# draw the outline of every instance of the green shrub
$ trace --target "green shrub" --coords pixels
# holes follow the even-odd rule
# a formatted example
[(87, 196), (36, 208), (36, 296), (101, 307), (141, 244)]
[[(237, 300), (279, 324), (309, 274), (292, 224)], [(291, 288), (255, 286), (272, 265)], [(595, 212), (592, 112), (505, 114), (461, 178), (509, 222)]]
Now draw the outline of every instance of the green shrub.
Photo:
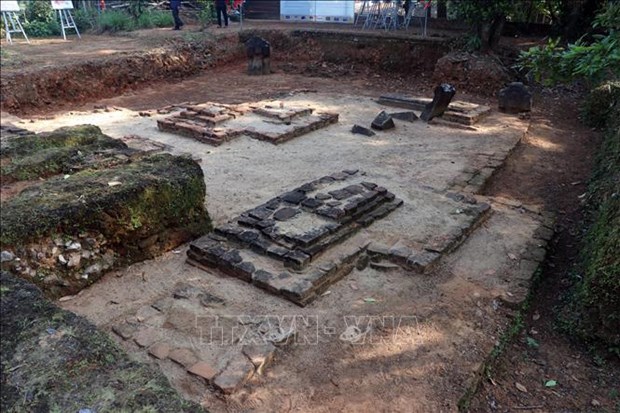
[(139, 17), (137, 23), (137, 27), (141, 29), (146, 29), (156, 27), (170, 27), (174, 25), (174, 21), (171, 13), (163, 11), (155, 10), (150, 10), (142, 13)]
[(81, 32), (95, 29), (98, 27), (99, 11), (94, 8), (82, 8), (74, 11), (73, 16), (74, 16), (74, 20), (78, 28)]
[(52, 20), (47, 22), (39, 21), (34, 21), (24, 22), (23, 25), (24, 30), (28, 36), (33, 37), (45, 37), (56, 36), (61, 33), (61, 29), (59, 21)]
[(51, 21), (56, 19), (56, 14), (51, 5), (51, 2), (46, 0), (31, 0), (26, 3), (25, 14), (25, 22), (40, 22), (47, 23)]
[(26, 7), (24, 13), (23, 27), (27, 35), (33, 37), (46, 37), (59, 35), (61, 32), (60, 24), (58, 20), (58, 16), (52, 8), (50, 1), (40, 0), (34, 0), (26, 3)]
[(581, 253), (581, 278), (570, 295), (569, 311), (563, 318), (571, 333), (575, 334), (587, 342), (604, 344), (611, 353), (620, 356), (620, 194), (620, 82), (609, 82), (593, 90), (584, 108), (584, 117), (593, 120), (598, 124), (604, 124), (606, 128), (603, 144), (599, 150), (594, 170), (588, 189), (588, 207), (590, 226), (586, 235)]
[(618, 81), (609, 81), (592, 90), (582, 106), (582, 118), (587, 125), (600, 128), (604, 127), (607, 121), (612, 118), (611, 114), (620, 101), (620, 80)]
[(170, 27), (174, 26), (174, 20), (171, 13), (163, 11), (156, 10), (149, 12), (152, 24), (155, 27)]
[(597, 30), (603, 30), (605, 34), (592, 34), (592, 43), (580, 38), (577, 42), (566, 47), (560, 47), (559, 40), (550, 39), (545, 46), (530, 48), (527, 52), (522, 52), (519, 58), (518, 67), (529, 71), (535, 81), (548, 86), (580, 79), (584, 80), (591, 85), (596, 85), (607, 79), (620, 78), (620, 4), (609, 3), (605, 10), (597, 15), (592, 26)]
[(136, 26), (136, 23), (132, 17), (128, 14), (122, 11), (111, 10), (113, 11), (106, 11), (101, 14), (98, 20), (98, 26), (100, 31), (104, 32), (108, 31), (109, 32), (128, 31), (135, 30)]

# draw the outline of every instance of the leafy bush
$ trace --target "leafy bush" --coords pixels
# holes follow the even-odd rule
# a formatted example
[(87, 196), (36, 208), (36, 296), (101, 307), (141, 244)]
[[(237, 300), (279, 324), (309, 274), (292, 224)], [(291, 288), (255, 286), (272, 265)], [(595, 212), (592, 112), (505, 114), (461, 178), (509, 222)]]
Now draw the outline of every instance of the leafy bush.
[(27, 3), (24, 13), (25, 18), (23, 24), (24, 29), (27, 35), (33, 37), (45, 37), (58, 35), (61, 31), (60, 24), (56, 14), (52, 8), (50, 1), (40, 0), (34, 0)]
[(170, 27), (174, 25), (174, 20), (171, 13), (163, 11), (155, 10), (150, 10), (142, 13), (139, 17), (137, 23), (137, 28), (144, 29), (156, 27)]
[(593, 24), (593, 29), (602, 29), (606, 34), (592, 34), (593, 42), (589, 42), (581, 38), (575, 44), (570, 44), (565, 48), (560, 46), (559, 39), (555, 40), (551, 39), (545, 46), (531, 48), (526, 52), (522, 52), (519, 59), (518, 67), (529, 71), (535, 81), (550, 86), (559, 83), (564, 83), (579, 79), (584, 80), (593, 86), (605, 80), (620, 77), (620, 3), (609, 3), (606, 9), (597, 15)]
[(51, 1), (41, 0), (31, 0), (26, 3), (25, 14), (25, 22), (40, 22), (47, 23), (56, 19), (56, 14), (51, 5)]
[(24, 22), (23, 25), (24, 30), (28, 36), (33, 37), (45, 37), (56, 36), (61, 33), (61, 29), (59, 21), (52, 20), (47, 22), (39, 21), (32, 21)]
[(581, 277), (570, 292), (567, 310), (562, 313), (561, 320), (569, 333), (576, 335), (588, 343), (605, 345), (611, 354), (620, 355), (620, 269), (620, 193), (620, 81), (606, 83), (593, 90), (584, 107), (583, 117), (598, 124), (604, 124), (606, 129), (603, 143), (598, 152), (594, 170), (588, 188), (588, 220), (591, 224), (587, 232), (581, 254)]
[(612, 118), (612, 113), (620, 103), (620, 80), (618, 81), (609, 81), (592, 90), (582, 106), (582, 119), (587, 125), (600, 128), (605, 127), (608, 120)]
[(135, 30), (136, 26), (136, 22), (132, 18), (130, 15), (122, 11), (110, 10), (112, 11), (106, 11), (101, 14), (98, 20), (98, 24), (99, 30), (103, 32), (108, 31), (110, 32), (127, 31)]
[(78, 28), (81, 32), (96, 29), (98, 24), (99, 13), (97, 9), (93, 8), (82, 8), (74, 11), (73, 15), (76, 24)]
[(144, 10), (135, 20), (129, 13), (122, 11), (107, 11), (101, 14), (97, 20), (96, 25), (101, 32), (107, 32), (130, 31), (140, 29), (146, 29), (156, 27), (170, 27), (174, 25), (173, 17), (170, 12), (155, 10)]

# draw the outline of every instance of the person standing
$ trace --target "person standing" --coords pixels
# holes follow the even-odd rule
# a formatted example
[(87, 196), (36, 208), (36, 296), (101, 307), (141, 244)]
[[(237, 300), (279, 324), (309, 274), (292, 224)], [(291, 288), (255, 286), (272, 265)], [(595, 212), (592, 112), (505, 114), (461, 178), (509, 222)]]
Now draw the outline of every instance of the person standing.
[(181, 0), (170, 0), (170, 6), (174, 20), (175, 25), (173, 29), (174, 30), (180, 30), (181, 26), (185, 25), (184, 24), (181, 20), (179, 16), (179, 11), (181, 4)]
[(216, 11), (218, 23), (218, 28), (222, 28), (222, 14), (224, 19), (225, 27), (228, 27), (228, 18), (226, 0), (215, 0)]

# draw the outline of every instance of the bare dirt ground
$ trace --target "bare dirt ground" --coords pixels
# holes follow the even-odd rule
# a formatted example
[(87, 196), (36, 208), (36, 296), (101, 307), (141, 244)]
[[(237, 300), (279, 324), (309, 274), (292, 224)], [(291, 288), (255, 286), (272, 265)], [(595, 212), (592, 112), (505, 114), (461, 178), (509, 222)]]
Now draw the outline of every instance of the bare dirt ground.
[[(301, 310), (234, 280), (205, 273), (184, 263), (184, 249), (110, 275), (94, 288), (63, 305), (106, 327), (170, 290), (180, 280), (196, 282), (235, 304), (229, 309), (233, 313), (319, 315), (323, 328), (319, 346), (301, 346), (279, 352), (274, 366), (233, 397), (221, 400), (192, 380), (183, 383), (179, 390), (216, 411), (455, 411), (459, 397), (478, 376), (485, 356), (503, 333), (513, 313), (494, 309), (498, 289), (515, 269), (506, 252), (517, 251), (530, 239), (533, 226), (527, 215), (495, 204), (496, 214), (430, 276), (410, 277), (400, 271), (381, 273), (369, 268), (351, 273), (313, 306)], [(535, 349), (522, 334), (494, 366), (492, 380), (486, 380), (471, 404), (470, 411), (612, 411), (617, 408), (618, 366), (611, 361), (598, 365), (585, 349), (574, 345), (554, 328), (554, 311), (577, 249), (573, 229), (580, 219), (578, 195), (583, 194), (597, 139), (596, 133), (579, 125), (574, 97), (540, 96), (527, 133), (484, 195), (512, 198), (528, 204), (543, 204), (546, 210), (559, 212), (559, 231), (528, 317), (525, 332), (539, 344)], [(182, 153), (189, 151), (202, 158), (207, 177), (208, 209), (217, 223), (311, 177), (312, 170), (346, 165), (348, 153), (335, 145), (325, 161), (307, 148), (322, 142), (302, 136), (284, 152), (243, 138), (227, 147), (210, 148), (152, 130), (153, 118), (140, 118), (136, 112), (187, 101), (241, 102), (280, 97), (304, 90), (331, 94), (337, 103), (341, 94), (370, 97), (389, 92), (429, 95), (433, 84), (425, 76), (409, 79), (368, 73), (332, 78), (285, 72), (286, 65), (275, 65), (276, 75), (253, 78), (241, 75), (245, 64), (241, 62), (219, 67), (181, 82), (163, 82), (122, 96), (75, 106), (76, 114), (46, 112), (39, 115), (55, 117), (30, 121), (18, 126), (41, 130), (78, 122), (96, 122), (112, 136), (124, 133), (125, 123)], [(433, 159), (440, 165), (418, 164), (412, 159), (425, 160), (424, 152), (403, 160), (394, 154), (406, 148), (412, 152), (428, 138), (439, 139), (437, 133), (449, 136), (457, 131), (438, 127), (427, 136), (415, 125), (417, 139), (393, 150), (394, 164), (379, 151), (376, 159), (367, 161), (373, 175), (404, 192), (410, 180), (441, 187), (457, 171), (475, 162), (471, 155), (461, 156), (456, 146)], [(378, 329), (374, 335), (384, 338), (361, 345), (346, 343), (332, 335), (346, 327), (342, 314), (360, 317), (411, 314), (420, 322), (396, 340), (385, 340), (394, 331)], [(58, 53), (60, 46), (50, 42), (33, 61), (21, 60), (27, 64), (62, 64), (80, 54)], [(139, 45), (144, 34), (121, 41), (115, 40), (113, 53), (124, 53)], [(103, 117), (76, 111), (92, 111), (93, 105), (124, 108)], [(485, 98), (459, 92), (459, 100), (495, 104)], [(96, 59), (106, 39), (97, 47), (85, 46), (84, 53)], [(273, 176), (286, 158), (293, 174)], [(161, 366), (173, 380), (180, 375), (173, 364)], [(546, 389), (542, 380), (557, 379), (558, 386)], [(377, 147), (394, 144), (382, 138), (374, 141)], [(148, 361), (146, 354), (127, 348), (135, 356)], [(280, 151), (279, 159), (268, 158), (271, 150)], [(516, 381), (528, 389), (527, 394), (515, 388)], [(161, 30), (161, 38), (178, 35)], [(348, 114), (349, 120), (361, 115)]]

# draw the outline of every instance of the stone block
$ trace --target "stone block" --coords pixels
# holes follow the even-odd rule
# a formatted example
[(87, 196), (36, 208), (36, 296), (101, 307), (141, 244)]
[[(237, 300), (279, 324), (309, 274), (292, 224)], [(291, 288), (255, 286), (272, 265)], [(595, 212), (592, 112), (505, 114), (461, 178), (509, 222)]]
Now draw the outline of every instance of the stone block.
[(148, 353), (154, 357), (158, 359), (163, 360), (167, 358), (170, 352), (170, 346), (164, 343), (157, 343), (149, 348)]
[(187, 369), (189, 367), (197, 363), (198, 359), (194, 353), (194, 352), (189, 349), (185, 348), (176, 348), (169, 351), (168, 358), (171, 360)]
[(233, 265), (233, 276), (234, 276), (248, 282), (252, 282), (252, 275), (255, 271), (255, 267), (254, 264), (248, 261), (243, 261), (243, 262)]
[(285, 221), (290, 219), (296, 216), (297, 214), (301, 212), (300, 210), (296, 208), (285, 207), (280, 209), (274, 213), (273, 218), (277, 221)]
[(439, 259), (441, 255), (439, 253), (427, 251), (420, 252), (414, 253), (408, 258), (406, 263), (407, 267), (413, 270), (418, 273), (423, 273), (431, 269), (436, 263)]
[(218, 372), (211, 364), (204, 361), (200, 361), (188, 367), (187, 371), (192, 374), (203, 378), (207, 380), (210, 384), (216, 376)]
[(112, 331), (125, 340), (131, 339), (133, 335), (138, 331), (138, 327), (135, 325), (128, 323), (123, 323), (119, 325), (117, 325), (112, 327)]
[(375, 118), (372, 122), (371, 127), (374, 129), (383, 131), (391, 129), (395, 127), (394, 121), (393, 121), (392, 117), (388, 115), (385, 111), (381, 111)]
[(434, 97), (432, 102), (425, 106), (425, 108), (420, 117), (423, 121), (428, 122), (434, 118), (442, 115), (447, 109), (457, 90), (452, 85), (444, 83), (436, 87), (434, 91)]
[(275, 286), (275, 275), (267, 271), (263, 270), (256, 270), (252, 275), (252, 283), (258, 287), (264, 289), (273, 293), (277, 293), (278, 289)]
[(417, 115), (414, 112), (410, 111), (407, 111), (403, 112), (399, 112), (391, 113), (388, 115), (394, 119), (397, 119), (402, 121), (411, 122), (417, 121), (419, 119)]
[(505, 88), (501, 89), (498, 95), (498, 105), (500, 110), (504, 112), (512, 113), (527, 112), (531, 111), (532, 103), (532, 94), (524, 84), (520, 82), (513, 82), (508, 84)]
[(230, 361), (221, 373), (217, 375), (213, 381), (214, 385), (225, 394), (229, 394), (233, 393), (241, 387), (253, 376), (255, 369), (254, 365), (244, 354), (239, 353)]
[(306, 199), (306, 196), (304, 192), (300, 191), (291, 191), (281, 196), (281, 200), (290, 203), (297, 205), (299, 204)]
[(350, 131), (354, 134), (360, 134), (369, 137), (375, 136), (376, 134), (372, 130), (356, 124), (355, 123)]

